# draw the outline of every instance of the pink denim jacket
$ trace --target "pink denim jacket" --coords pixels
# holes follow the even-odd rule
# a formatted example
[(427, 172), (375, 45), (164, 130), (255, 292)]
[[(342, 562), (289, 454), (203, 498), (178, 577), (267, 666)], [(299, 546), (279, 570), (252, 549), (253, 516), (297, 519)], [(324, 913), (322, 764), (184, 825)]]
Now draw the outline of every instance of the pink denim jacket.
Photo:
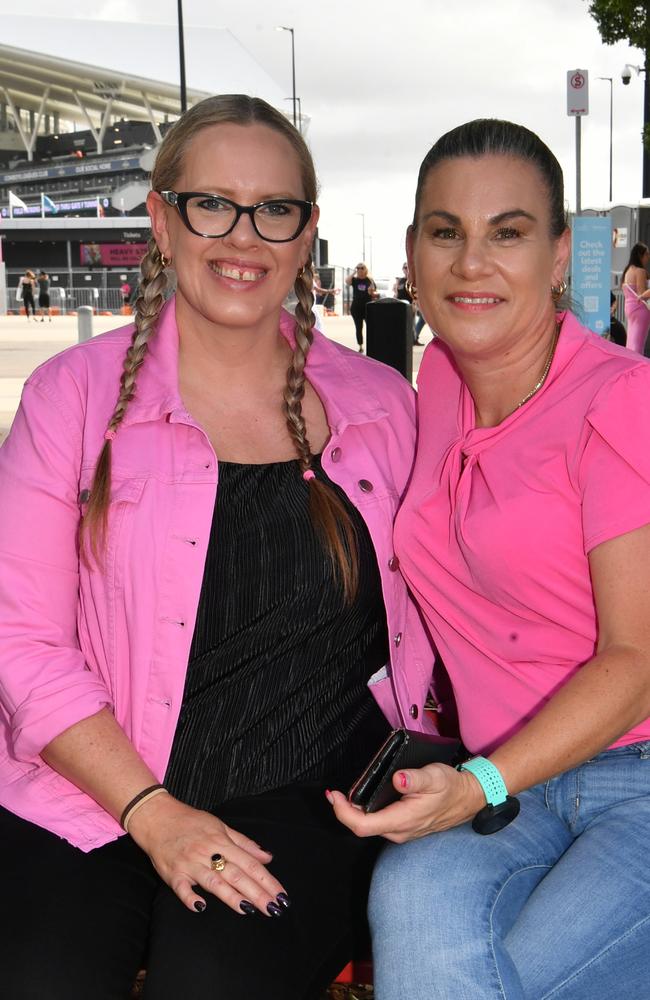
[[(121, 369), (133, 327), (123, 327), (57, 355), (28, 378), (11, 432), (0, 452), (0, 727), (0, 802), (11, 811), (58, 834), (86, 852), (118, 837), (119, 825), (89, 797), (42, 762), (40, 750), (66, 728), (108, 706), (158, 780), (164, 777), (181, 703), (217, 488), (217, 459), (207, 437), (185, 409), (178, 392), (178, 338), (173, 299), (166, 306), (137, 380), (137, 391), (113, 442), (112, 490), (105, 556), (101, 568), (79, 560), (78, 530), (107, 423), (114, 407)], [(371, 681), (371, 690), (392, 724), (430, 728), (422, 708), (431, 683), (433, 653), (409, 598), (392, 549), (392, 521), (411, 472), (415, 443), (415, 398), (412, 388), (393, 370), (341, 347), (315, 332), (305, 372), (323, 402), (332, 432), (321, 461), (328, 475), (341, 486), (365, 518), (376, 549), (388, 617), (392, 651), (391, 664)], [(280, 330), (292, 342), (293, 317), (283, 312)]]

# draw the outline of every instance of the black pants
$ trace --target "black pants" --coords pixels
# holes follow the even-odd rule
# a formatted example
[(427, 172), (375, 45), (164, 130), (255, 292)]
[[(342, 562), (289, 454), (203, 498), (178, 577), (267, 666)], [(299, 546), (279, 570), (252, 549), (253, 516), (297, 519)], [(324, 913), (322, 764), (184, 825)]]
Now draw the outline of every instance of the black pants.
[(369, 876), (379, 842), (358, 840), (335, 821), (320, 784), (285, 789), (227, 803), (219, 809), (219, 816), (275, 854), (269, 867), (285, 886), (293, 904), (280, 918), (238, 916), (216, 898), (207, 896), (207, 909), (201, 914), (189, 911), (158, 876), (146, 856), (127, 835), (87, 855), (45, 830), (0, 809), (0, 920), (0, 994), (10, 1000), (126, 1000), (138, 969), (146, 966), (145, 1000), (315, 1000), (353, 955), (365, 932), (365, 905)]
[(356, 303), (353, 301), (351, 305), (350, 310), (355, 326), (356, 340), (359, 347), (363, 346), (363, 325), (366, 313), (366, 303)]
[(33, 293), (29, 292), (27, 294), (23, 292), (23, 303), (26, 313), (27, 317), (29, 317), (29, 311), (31, 307), (33, 317), (35, 314), (35, 303)]

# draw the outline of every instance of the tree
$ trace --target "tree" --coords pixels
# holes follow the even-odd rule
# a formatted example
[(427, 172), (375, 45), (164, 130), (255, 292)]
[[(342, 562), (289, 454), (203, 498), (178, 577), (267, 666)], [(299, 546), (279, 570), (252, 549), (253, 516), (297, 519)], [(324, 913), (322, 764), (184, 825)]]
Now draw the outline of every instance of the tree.
[(631, 0), (589, 0), (589, 12), (596, 22), (599, 32), (604, 43), (610, 45), (621, 40), (628, 40), (630, 45), (644, 51), (644, 120), (642, 133), (643, 151), (643, 197), (650, 197), (650, 82), (649, 78), (650, 64), (650, 11), (648, 1), (640, 3)]
[(602, 39), (606, 44), (610, 45), (620, 40), (627, 39), (633, 47), (647, 50), (650, 46), (650, 20), (647, 3), (636, 3), (631, 0), (592, 0), (589, 4), (589, 12), (596, 22)]

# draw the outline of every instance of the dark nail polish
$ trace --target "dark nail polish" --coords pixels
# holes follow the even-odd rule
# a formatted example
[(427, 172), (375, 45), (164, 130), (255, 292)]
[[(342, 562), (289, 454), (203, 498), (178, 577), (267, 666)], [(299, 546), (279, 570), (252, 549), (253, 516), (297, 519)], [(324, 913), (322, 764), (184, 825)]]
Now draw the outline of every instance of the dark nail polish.
[(291, 902), (288, 896), (283, 891), (276, 896), (277, 901), (284, 909), (288, 909), (291, 905)]
[(239, 905), (240, 910), (247, 916), (253, 915), (257, 912), (256, 907), (250, 901), (246, 900), (242, 900)]
[(194, 902), (194, 909), (198, 912), (203, 912), (206, 908), (206, 904), (204, 901), (198, 900)]
[(284, 911), (277, 903), (273, 902), (269, 902), (267, 906), (267, 911), (271, 916), (278, 917), (282, 915)]

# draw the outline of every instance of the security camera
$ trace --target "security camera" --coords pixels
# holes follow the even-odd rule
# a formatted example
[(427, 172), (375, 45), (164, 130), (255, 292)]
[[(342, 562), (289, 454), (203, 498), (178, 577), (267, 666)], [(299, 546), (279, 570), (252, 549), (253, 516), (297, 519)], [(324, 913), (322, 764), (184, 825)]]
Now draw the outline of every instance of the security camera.
[(625, 65), (621, 72), (621, 78), (623, 85), (629, 85), (631, 80), (632, 74), (631, 69), (629, 65)]

